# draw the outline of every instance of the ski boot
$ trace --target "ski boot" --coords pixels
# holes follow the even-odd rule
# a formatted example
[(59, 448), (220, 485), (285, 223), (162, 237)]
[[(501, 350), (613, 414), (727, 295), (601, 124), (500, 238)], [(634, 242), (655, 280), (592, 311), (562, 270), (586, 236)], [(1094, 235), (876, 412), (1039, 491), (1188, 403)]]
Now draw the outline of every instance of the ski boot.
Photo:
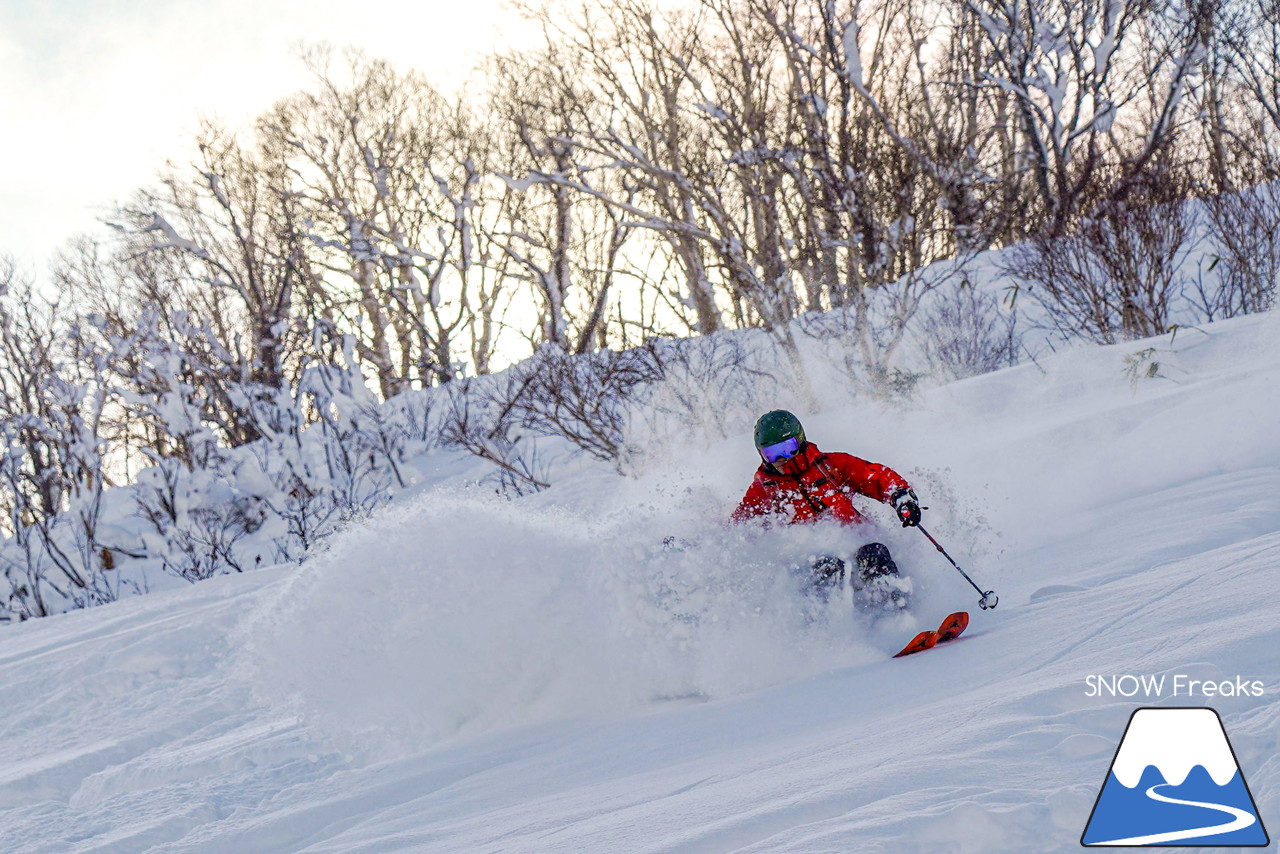
[(858, 610), (875, 614), (902, 612), (910, 606), (911, 581), (899, 574), (897, 567), (887, 547), (880, 543), (870, 543), (860, 547), (855, 556), (856, 568), (853, 574), (854, 603)]
[(846, 572), (846, 562), (830, 554), (809, 557), (810, 574), (806, 593), (815, 597), (825, 604), (830, 600), (831, 592), (840, 588), (843, 584)]
[(803, 561), (793, 566), (791, 571), (798, 585), (801, 613), (805, 623), (810, 624), (824, 620), (829, 616), (829, 607), (833, 592), (838, 592), (843, 585), (847, 566), (846, 562), (836, 557), (828, 555), (812, 555)]

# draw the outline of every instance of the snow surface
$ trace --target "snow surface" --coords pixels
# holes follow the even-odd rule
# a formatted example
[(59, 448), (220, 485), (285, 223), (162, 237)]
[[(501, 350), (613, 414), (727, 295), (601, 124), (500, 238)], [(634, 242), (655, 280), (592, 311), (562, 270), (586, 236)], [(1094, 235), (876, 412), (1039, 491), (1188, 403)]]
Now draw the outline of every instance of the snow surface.
[[(762, 531), (722, 525), (755, 467), (749, 434), (709, 446), (672, 447), (633, 479), (590, 465), (538, 496), (507, 502), (445, 480), (332, 541), (327, 552), (302, 566), (249, 573), (0, 629), (0, 852), (1074, 852), (1126, 722), (1137, 705), (1213, 705), (1221, 715), (1264, 820), (1280, 821), (1280, 627), (1280, 401), (1280, 316), (1262, 314), (1146, 342), (1080, 349), (931, 390), (901, 407), (864, 401), (805, 419), (810, 439), (898, 467), (918, 485), (928, 527), (978, 580), (1001, 594), (998, 611), (978, 612), (975, 594), (917, 533), (886, 527), (879, 533), (916, 583), (918, 620), (867, 628), (836, 605), (812, 622), (782, 567), (811, 553), (852, 550), (860, 541), (845, 530)], [(1129, 673), (1263, 681), (1263, 697), (1087, 697), (1086, 675)], [(889, 656), (916, 629), (962, 607), (975, 617), (965, 638), (901, 661)], [(1124, 358), (1154, 346), (1163, 376), (1130, 382)]]

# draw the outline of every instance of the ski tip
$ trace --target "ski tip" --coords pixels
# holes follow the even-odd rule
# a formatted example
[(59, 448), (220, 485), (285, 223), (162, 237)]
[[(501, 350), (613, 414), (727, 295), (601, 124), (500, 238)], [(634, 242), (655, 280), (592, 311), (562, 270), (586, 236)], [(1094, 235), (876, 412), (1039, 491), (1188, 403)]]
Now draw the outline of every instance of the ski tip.
[(955, 639), (961, 635), (969, 625), (970, 620), (968, 612), (961, 611), (950, 614), (943, 620), (937, 630), (938, 642)]
[(930, 631), (923, 631), (918, 634), (898, 653), (894, 657), (901, 657), (932, 648), (937, 641), (937, 636), (936, 632)]

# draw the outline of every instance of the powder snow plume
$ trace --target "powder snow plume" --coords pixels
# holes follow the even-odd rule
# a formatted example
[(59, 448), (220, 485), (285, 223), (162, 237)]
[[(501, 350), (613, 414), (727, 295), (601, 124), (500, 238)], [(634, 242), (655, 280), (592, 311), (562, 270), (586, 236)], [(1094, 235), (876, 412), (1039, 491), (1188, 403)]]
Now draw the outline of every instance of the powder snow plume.
[(864, 630), (836, 606), (812, 620), (812, 606), (786, 568), (816, 553), (850, 553), (858, 542), (847, 530), (817, 526), (757, 536), (758, 531), (712, 524), (666, 545), (660, 532), (681, 523), (674, 511), (640, 510), (585, 520), (564, 510), (465, 494), (435, 492), (338, 537), (329, 551), (309, 562), (249, 624), (248, 654), (264, 700), (294, 710), (349, 750), (387, 754), (461, 735), (568, 717), (607, 714), (670, 698), (718, 698), (884, 656), (857, 636)]

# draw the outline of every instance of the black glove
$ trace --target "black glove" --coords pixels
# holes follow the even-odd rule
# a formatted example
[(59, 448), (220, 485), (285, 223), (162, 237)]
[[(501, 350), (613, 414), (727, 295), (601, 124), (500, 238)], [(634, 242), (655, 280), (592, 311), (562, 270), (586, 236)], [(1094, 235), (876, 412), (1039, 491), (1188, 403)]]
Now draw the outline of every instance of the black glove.
[(891, 497), (889, 501), (897, 516), (901, 520), (903, 527), (917, 526), (920, 522), (922, 509), (913, 490), (909, 488), (898, 489)]

